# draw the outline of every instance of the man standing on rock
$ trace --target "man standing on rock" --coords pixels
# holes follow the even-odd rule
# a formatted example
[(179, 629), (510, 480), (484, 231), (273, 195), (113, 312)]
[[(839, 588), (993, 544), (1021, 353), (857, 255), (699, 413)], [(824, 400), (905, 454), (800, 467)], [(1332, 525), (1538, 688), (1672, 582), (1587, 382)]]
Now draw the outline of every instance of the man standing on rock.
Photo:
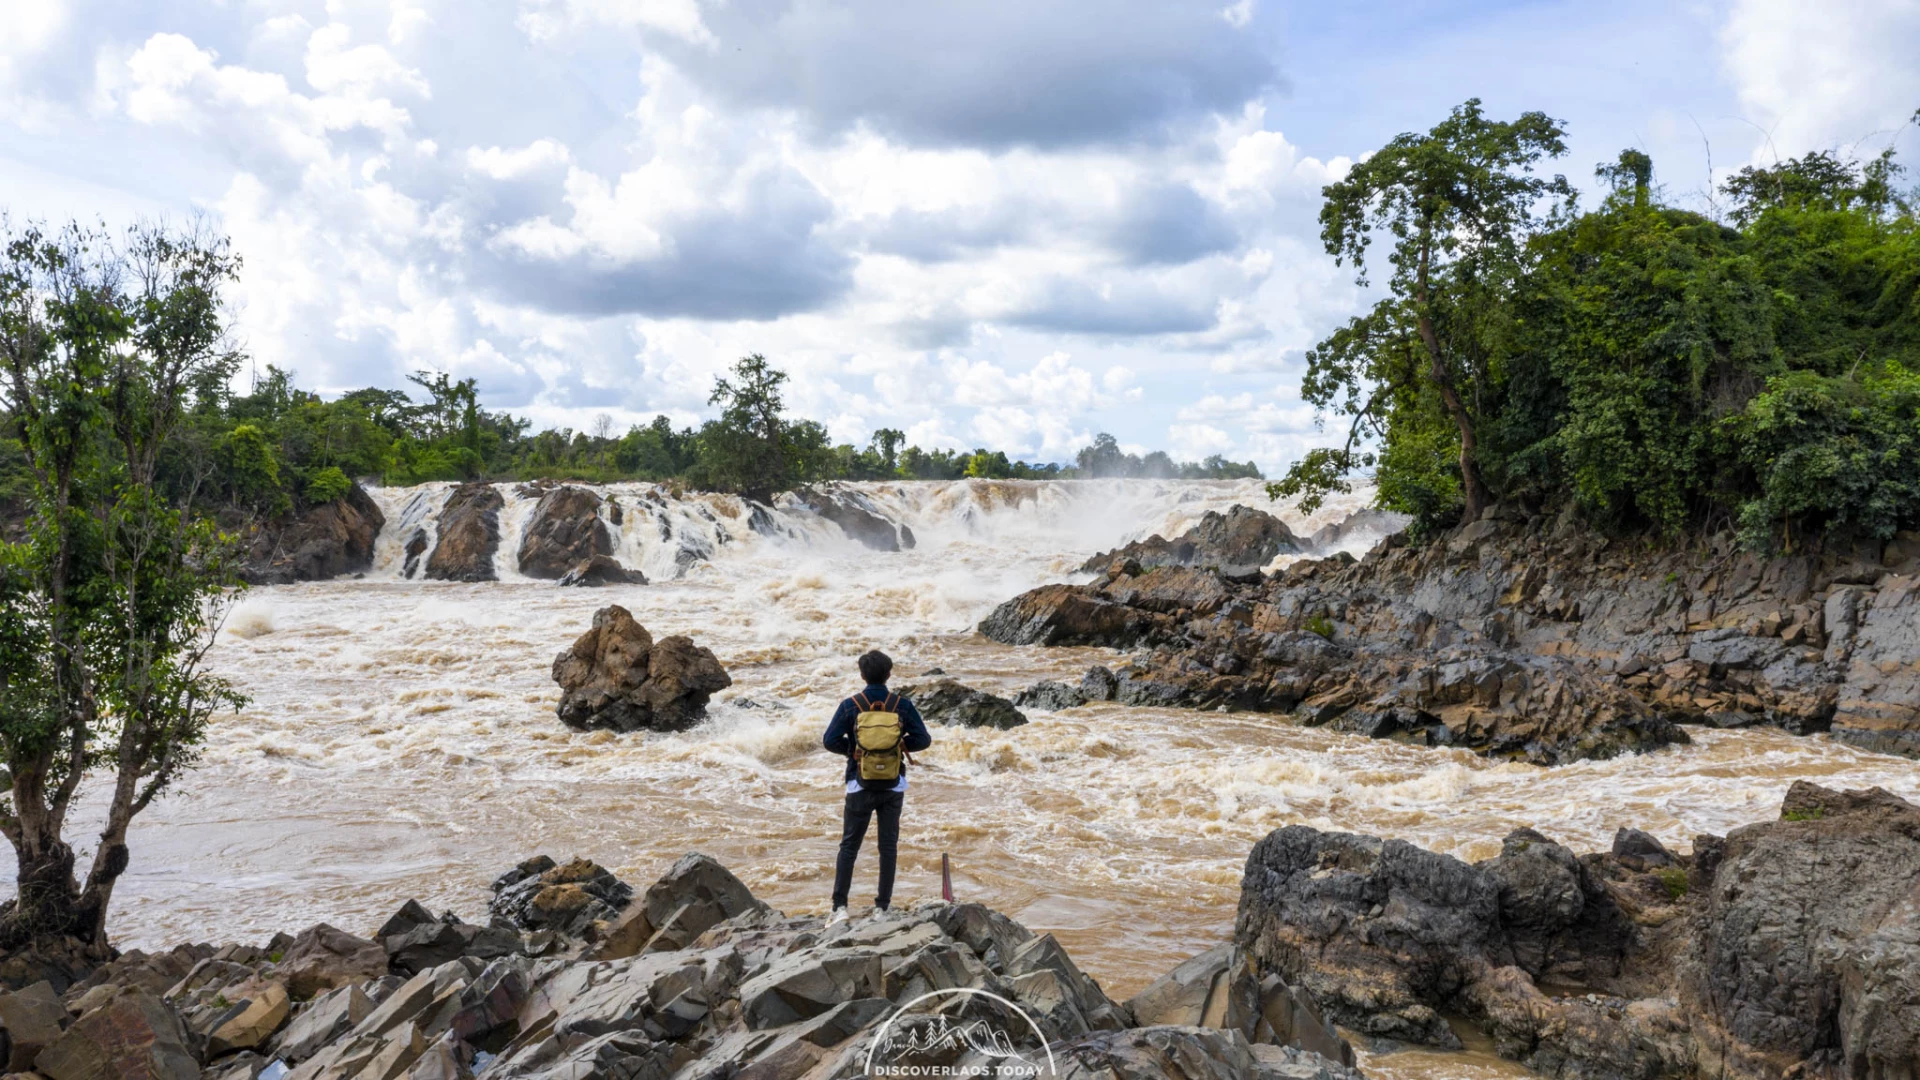
[(854, 866), (871, 818), (878, 815), (879, 881), (875, 904), (880, 911), (889, 909), (895, 876), (900, 819), (908, 783), (906, 771), (910, 753), (926, 749), (932, 741), (920, 713), (910, 700), (887, 690), (893, 661), (876, 649), (861, 656), (856, 663), (866, 685), (860, 693), (841, 702), (822, 740), (827, 751), (847, 757), (843, 834), (839, 848), (829, 925), (844, 921)]

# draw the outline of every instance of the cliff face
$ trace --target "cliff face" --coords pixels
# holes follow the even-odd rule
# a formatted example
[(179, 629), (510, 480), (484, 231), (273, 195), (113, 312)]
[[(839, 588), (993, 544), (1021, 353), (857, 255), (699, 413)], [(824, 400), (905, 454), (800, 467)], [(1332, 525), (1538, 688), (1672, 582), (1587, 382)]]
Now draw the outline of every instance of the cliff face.
[(1729, 538), (1687, 550), (1652, 550), (1602, 538), (1574, 524), (1497, 514), (1416, 549), (1391, 538), (1360, 560), (1311, 560), (1258, 580), (1228, 578), (1198, 569), (1148, 570), (1122, 559), (1087, 586), (1047, 586), (1007, 602), (980, 625), (987, 637), (1013, 644), (1091, 644), (1143, 650), (1118, 675), (1116, 697), (1138, 703), (1290, 712), (1303, 722), (1507, 753), (1546, 763), (1652, 748), (1687, 738), (1674, 724), (1776, 725), (1798, 733), (1825, 731), (1867, 748), (1920, 757), (1920, 538), (1904, 534), (1892, 544), (1837, 554), (1764, 559), (1736, 550)]
[(1385, 549), (1347, 578), (1456, 622), (1502, 645), (1534, 655), (1568, 658), (1609, 679), (1675, 721), (1723, 726), (1775, 725), (1797, 733), (1823, 731), (1866, 748), (1920, 757), (1920, 601), (1916, 600), (1920, 536), (1849, 552), (1766, 559), (1735, 550), (1729, 538), (1702, 549), (1649, 553), (1567, 526), (1535, 521), (1480, 521), (1423, 550)]

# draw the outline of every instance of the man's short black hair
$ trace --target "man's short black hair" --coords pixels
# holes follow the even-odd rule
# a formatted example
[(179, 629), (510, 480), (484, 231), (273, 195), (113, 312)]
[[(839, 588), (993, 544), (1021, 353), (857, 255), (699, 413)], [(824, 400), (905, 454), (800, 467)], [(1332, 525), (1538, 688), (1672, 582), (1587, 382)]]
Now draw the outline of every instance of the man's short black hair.
[(888, 656), (877, 650), (871, 650), (858, 658), (858, 670), (869, 685), (884, 685), (890, 677), (893, 664)]

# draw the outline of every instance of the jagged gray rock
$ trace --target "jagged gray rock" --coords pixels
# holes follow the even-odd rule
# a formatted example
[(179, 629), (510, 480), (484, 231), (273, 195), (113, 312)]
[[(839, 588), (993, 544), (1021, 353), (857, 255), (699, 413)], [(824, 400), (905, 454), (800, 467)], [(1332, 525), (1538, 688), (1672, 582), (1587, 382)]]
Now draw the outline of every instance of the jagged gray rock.
[[(193, 946), (154, 956), (132, 953), (99, 969), (73, 997), (80, 1018), (37, 1063), (55, 1080), (127, 1075), (178, 1077), (213, 1077), (252, 1080), (278, 1061), (290, 1080), (573, 1080), (598, 1076), (695, 1078), (856, 1075), (870, 1052), (887, 1052), (896, 1065), (989, 1065), (980, 1045), (1043, 1061), (1050, 1043), (1068, 1074), (1141, 1079), (1170, 1075), (1258, 1077), (1274, 1080), (1354, 1080), (1343, 1064), (1270, 1042), (1284, 1035), (1264, 1018), (1285, 994), (1271, 975), (1257, 991), (1243, 962), (1227, 978), (1243, 1002), (1225, 1012), (1208, 1005), (1192, 1025), (1143, 1027), (1077, 966), (1058, 942), (977, 904), (932, 903), (835, 925), (782, 915), (757, 900), (723, 865), (690, 853), (612, 920), (548, 922), (523, 939), (529, 951), (487, 960), (463, 954), (403, 978), (390, 974), (359, 978), (300, 1003), (274, 996), (288, 972), (272, 948)], [(514, 911), (540, 906), (545, 892), (602, 880), (591, 862), (567, 868), (535, 857), (498, 878), (496, 895), (511, 895)], [(339, 976), (370, 958), (362, 939), (317, 928), (300, 938), (303, 955), (332, 958), (300, 969), (310, 978)], [(662, 925), (640, 952), (609, 958), (602, 949), (623, 918), (649, 912)], [(433, 927), (465, 925), (410, 901), (379, 929), (389, 944)], [(902, 1014), (901, 1006), (941, 990), (984, 991), (936, 998)], [(145, 986), (165, 979), (165, 997)], [(241, 1037), (204, 1038), (203, 1029)]]
[(926, 722), (935, 724), (1008, 729), (1026, 724), (1028, 719), (1008, 699), (966, 686), (950, 679), (941, 679), (925, 686), (900, 688), (901, 695), (912, 700)]
[(1101, 572), (1117, 560), (1133, 561), (1142, 567), (1196, 567), (1214, 570), (1230, 576), (1258, 574), (1280, 554), (1296, 553), (1303, 549), (1302, 543), (1280, 519), (1268, 513), (1237, 504), (1225, 514), (1209, 510), (1197, 524), (1171, 541), (1156, 535), (1092, 557), (1080, 568), (1084, 572)]
[(430, 579), (469, 582), (498, 580), (493, 560), (501, 541), (499, 516), (504, 506), (504, 497), (490, 484), (475, 482), (460, 485), (451, 492), (439, 515), (436, 541), (426, 563), (425, 576)]
[(1092, 645), (1139, 651), (1119, 682), (1138, 684), (1126, 696), (1141, 704), (1268, 711), (1371, 735), (1466, 747), (1546, 764), (1647, 750), (1687, 740), (1678, 722), (1731, 726), (1773, 724), (1797, 733), (1824, 731), (1867, 748), (1920, 755), (1920, 569), (1905, 539), (1877, 548), (1878, 564), (1851, 550), (1766, 559), (1740, 552), (1730, 536), (1713, 536), (1692, 547), (1659, 551), (1621, 545), (1571, 525), (1502, 509), (1416, 549), (1390, 535), (1363, 559), (1303, 560), (1256, 583), (1192, 568), (1152, 569), (1137, 559), (1113, 558), (1088, 585), (1047, 585), (1005, 602), (979, 625), (984, 636), (1009, 644)]
[(1012, 702), (1015, 707), (1029, 707), (1050, 711), (1056, 711), (1077, 707), (1087, 702), (1087, 696), (1081, 688), (1050, 680), (1045, 680), (1017, 693)]
[[(1290, 826), (1264, 838), (1248, 860), (1235, 939), (1253, 962), (1281, 978), (1331, 1020), (1366, 1034), (1435, 1046), (1458, 1045), (1447, 1015), (1473, 1017), (1501, 1053), (1547, 1075), (1565, 1078), (1703, 1076), (1776, 1080), (1805, 1075), (1896, 1076), (1920, 1055), (1920, 920), (1911, 898), (1920, 874), (1920, 810), (1883, 791), (1835, 792), (1797, 781), (1783, 803), (1781, 819), (1698, 840), (1689, 858), (1623, 832), (1614, 852), (1577, 856), (1530, 829), (1512, 833), (1499, 856), (1474, 865), (1398, 842)], [(1581, 993), (1547, 992), (1542, 987), (1579, 987)]]

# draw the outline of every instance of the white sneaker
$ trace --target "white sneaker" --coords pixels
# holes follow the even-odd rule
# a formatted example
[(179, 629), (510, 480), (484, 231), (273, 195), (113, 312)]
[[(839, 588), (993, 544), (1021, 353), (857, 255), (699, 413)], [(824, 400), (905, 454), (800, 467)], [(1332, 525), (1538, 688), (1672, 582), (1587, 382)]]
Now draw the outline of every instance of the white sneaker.
[(825, 924), (829, 928), (847, 921), (849, 916), (847, 908), (843, 907), (836, 907)]

